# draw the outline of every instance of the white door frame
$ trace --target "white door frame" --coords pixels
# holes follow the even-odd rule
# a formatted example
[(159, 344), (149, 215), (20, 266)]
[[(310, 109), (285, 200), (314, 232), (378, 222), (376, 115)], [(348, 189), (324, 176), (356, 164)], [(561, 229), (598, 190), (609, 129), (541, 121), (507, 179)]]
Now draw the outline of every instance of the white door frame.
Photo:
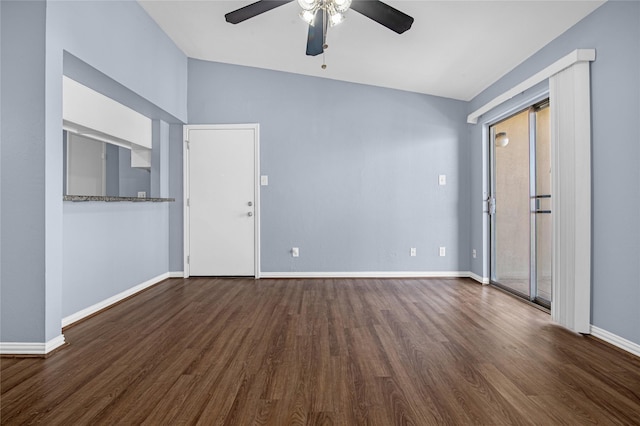
[(183, 203), (183, 213), (184, 223), (183, 234), (184, 250), (183, 264), (184, 278), (188, 278), (190, 274), (189, 260), (190, 254), (190, 222), (189, 218), (190, 210), (189, 201), (190, 195), (189, 191), (190, 187), (189, 182), (189, 130), (254, 130), (254, 201), (255, 205), (254, 216), (254, 275), (256, 279), (260, 279), (260, 166), (260, 143), (259, 124), (255, 123), (249, 124), (228, 124), (216, 125), (212, 124), (198, 125), (185, 125), (183, 132), (183, 192), (184, 196)]
[[(482, 116), (483, 146), (483, 191), (488, 196), (488, 174), (486, 169), (488, 150), (489, 125), (496, 121), (496, 117), (488, 118), (483, 116), (508, 100), (543, 81), (548, 80), (551, 111), (550, 123), (551, 127), (552, 184), (553, 238), (552, 262), (553, 266), (553, 284), (551, 306), (552, 319), (561, 325), (576, 332), (587, 334), (591, 332), (590, 318), (591, 308), (591, 180), (590, 136), (591, 114), (589, 85), (590, 79), (590, 62), (595, 60), (595, 49), (577, 49), (518, 85), (494, 99), (468, 116), (467, 123), (478, 124), (478, 119)], [(484, 279), (488, 279), (489, 244), (487, 202), (483, 201), (483, 263)], [(558, 96), (557, 80), (559, 75), (564, 75), (563, 96)], [(556, 105), (556, 98), (563, 98), (564, 106)], [(560, 146), (564, 155), (558, 156)], [(564, 141), (560, 145), (560, 135)]]

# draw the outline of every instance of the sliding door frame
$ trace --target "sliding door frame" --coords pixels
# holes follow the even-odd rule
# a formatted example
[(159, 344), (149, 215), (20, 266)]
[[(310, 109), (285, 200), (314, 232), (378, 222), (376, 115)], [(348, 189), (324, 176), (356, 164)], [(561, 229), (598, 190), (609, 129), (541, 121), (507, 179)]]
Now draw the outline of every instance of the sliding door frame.
[[(487, 250), (489, 261), (489, 283), (510, 292), (547, 309), (551, 309), (550, 300), (538, 297), (537, 266), (537, 191), (537, 148), (538, 144), (537, 113), (540, 109), (549, 107), (549, 98), (537, 95), (529, 105), (519, 109), (513, 108), (498, 119), (486, 123), (485, 128), (488, 133), (488, 143), (487, 148), (489, 169), (488, 184), (487, 208), (489, 223), (489, 245)], [(528, 257), (529, 261), (528, 274), (528, 295), (496, 279), (496, 218), (496, 152), (495, 141), (496, 135), (495, 126), (525, 112), (527, 113), (527, 130), (529, 181), (527, 188), (529, 233), (529, 240)]]
[[(591, 146), (590, 127), (591, 123), (590, 106), (590, 62), (596, 59), (595, 49), (576, 49), (522, 82), (496, 97), (467, 116), (467, 123), (476, 124), (481, 116), (483, 147), (483, 227), (482, 231), (483, 245), (483, 283), (488, 281), (488, 197), (487, 144), (489, 123), (497, 121), (497, 116), (506, 117), (509, 113), (532, 103), (535, 95), (506, 112), (489, 117), (491, 113), (521, 94), (544, 82), (549, 82), (550, 89), (546, 90), (550, 99), (551, 117), (552, 174), (555, 178), (553, 185), (553, 262), (555, 266), (553, 273), (554, 289), (551, 306), (552, 320), (573, 331), (585, 334), (591, 333), (590, 316), (591, 282), (591, 165), (590, 150)], [(565, 175), (559, 177), (559, 170)]]

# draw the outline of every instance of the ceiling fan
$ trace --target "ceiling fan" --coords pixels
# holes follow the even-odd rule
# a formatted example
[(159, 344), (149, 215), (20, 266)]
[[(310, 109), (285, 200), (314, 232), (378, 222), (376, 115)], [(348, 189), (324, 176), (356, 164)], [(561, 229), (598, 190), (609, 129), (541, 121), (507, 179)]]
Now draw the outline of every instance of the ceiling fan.
[[(300, 15), (309, 25), (306, 51), (306, 55), (315, 56), (321, 54), (326, 47), (326, 34), (328, 26), (334, 26), (344, 21), (344, 15), (347, 10), (352, 9), (397, 33), (401, 34), (411, 28), (414, 18), (378, 0), (297, 0), (302, 9)], [(226, 14), (225, 18), (228, 23), (237, 24), (251, 18), (293, 1), (294, 0), (260, 0)]]

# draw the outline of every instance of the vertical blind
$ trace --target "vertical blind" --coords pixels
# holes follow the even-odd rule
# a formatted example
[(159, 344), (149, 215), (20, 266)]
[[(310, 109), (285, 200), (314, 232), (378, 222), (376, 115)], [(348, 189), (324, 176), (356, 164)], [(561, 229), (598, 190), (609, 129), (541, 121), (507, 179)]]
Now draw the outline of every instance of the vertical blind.
[(549, 82), (551, 113), (552, 176), (553, 200), (553, 261), (552, 320), (573, 331), (586, 334), (590, 333), (591, 281), (591, 153), (590, 78), (589, 61), (583, 61), (574, 64), (550, 77)]

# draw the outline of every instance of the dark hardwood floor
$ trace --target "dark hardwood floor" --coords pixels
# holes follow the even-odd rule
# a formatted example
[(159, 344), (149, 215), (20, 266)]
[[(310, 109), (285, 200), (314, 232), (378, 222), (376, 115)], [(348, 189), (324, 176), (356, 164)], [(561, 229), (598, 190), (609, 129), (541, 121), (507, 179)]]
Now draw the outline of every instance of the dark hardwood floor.
[(30, 358), (2, 358), (1, 363), (1, 423), (6, 425), (37, 423), (51, 425), (112, 424), (342, 425), (521, 424), (557, 425), (618, 424), (640, 424), (640, 359), (591, 338), (577, 335), (552, 324), (548, 315), (497, 290), (466, 279), (356, 279), (268, 280), (195, 278), (166, 281), (98, 315), (65, 330), (68, 345), (46, 359)]

